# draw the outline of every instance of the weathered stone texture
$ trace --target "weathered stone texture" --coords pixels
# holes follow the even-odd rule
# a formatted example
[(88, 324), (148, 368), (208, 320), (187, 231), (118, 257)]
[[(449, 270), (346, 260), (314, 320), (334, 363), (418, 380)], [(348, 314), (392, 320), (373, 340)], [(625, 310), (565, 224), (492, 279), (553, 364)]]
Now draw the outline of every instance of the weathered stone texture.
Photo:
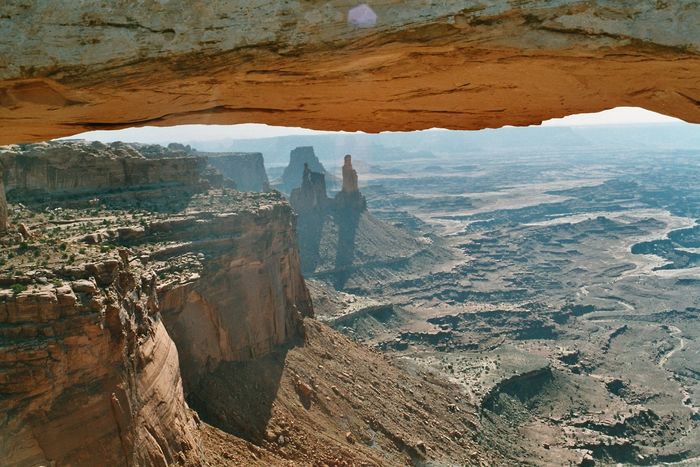
[[(10, 273), (6, 264), (0, 275), (0, 400), (0, 454), (2, 465), (195, 465), (204, 461), (199, 450), (200, 429), (185, 401), (185, 389), (196, 387), (218, 363), (256, 359), (279, 347), (302, 342), (304, 317), (313, 315), (311, 300), (301, 273), (292, 211), (280, 193), (245, 193), (221, 189), (191, 196), (183, 210), (113, 225), (91, 223), (96, 230), (85, 235), (83, 228), (93, 208), (84, 208), (80, 222), (65, 224), (65, 257), (36, 264), (17, 262)], [(56, 249), (36, 243), (37, 258)], [(114, 208), (114, 216), (127, 217), (127, 212)]]
[(0, 421), (0, 451), (3, 465), (15, 466), (36, 465), (169, 465), (175, 462), (197, 458), (198, 435), (195, 422), (184, 400), (176, 350), (158, 315), (155, 278), (153, 274), (134, 275), (116, 260), (71, 269), (74, 280), (58, 284), (31, 286), (25, 291), (14, 293), (6, 289), (0, 298), (0, 391), (0, 412), (6, 415)]
[(151, 224), (137, 242), (147, 241), (154, 234), (160, 241), (171, 239), (186, 243), (182, 246), (153, 253), (153, 257), (163, 261), (183, 253), (204, 255), (202, 272), (193, 277), (185, 277), (182, 281), (163, 284), (160, 292), (161, 308), (168, 331), (177, 345), (180, 356), (183, 376), (187, 385), (196, 383), (206, 370), (215, 367), (218, 362), (247, 360), (265, 355), (276, 346), (300, 337), (301, 317), (313, 315), (311, 300), (301, 273), (292, 211), (279, 195), (269, 194), (266, 203), (257, 209), (247, 209)]
[(687, 1), (655, 1), (563, 0), (440, 2), (378, 0), (370, 5), (378, 17), (372, 27), (360, 27), (348, 21), (348, 11), (357, 4), (344, 0), (317, 2), (208, 1), (203, 3), (157, 2), (35, 1), (11, 0), (0, 7), (0, 143), (35, 141), (91, 129), (188, 123), (237, 123), (252, 122), (335, 130), (410, 130), (437, 127), (468, 129), (538, 123), (544, 119), (626, 105), (638, 106), (700, 123), (698, 76), (700, 72), (700, 4)]
[(200, 182), (200, 175), (206, 164), (206, 158), (189, 156), (148, 159), (130, 145), (119, 143), (105, 144), (98, 142), (50, 142), (19, 147), (15, 146), (0, 147), (0, 163), (4, 171), (7, 192), (46, 194), (63, 194), (97, 192), (110, 190), (152, 186), (164, 186), (175, 185), (183, 187), (194, 187)]
[(249, 191), (260, 192), (269, 190), (269, 183), (264, 164), (263, 154), (259, 153), (216, 153), (198, 152), (197, 154), (207, 157), (208, 164), (220, 171), (225, 177), (233, 181), (238, 189), (242, 191)]

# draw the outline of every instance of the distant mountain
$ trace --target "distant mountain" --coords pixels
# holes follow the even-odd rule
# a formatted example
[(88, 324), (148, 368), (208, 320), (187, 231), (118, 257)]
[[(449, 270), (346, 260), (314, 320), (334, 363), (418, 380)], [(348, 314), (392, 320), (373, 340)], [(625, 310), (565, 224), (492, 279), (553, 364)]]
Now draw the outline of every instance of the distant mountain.
[(200, 150), (210, 150), (248, 152), (248, 147), (252, 151), (263, 153), (268, 164), (280, 164), (288, 162), (290, 151), (297, 147), (304, 146), (313, 146), (316, 154), (321, 162), (336, 163), (342, 160), (344, 155), (351, 154), (362, 160), (371, 161), (385, 160), (390, 158), (401, 159), (433, 157), (429, 150), (416, 150), (408, 144), (388, 147), (384, 143), (384, 133), (379, 135), (359, 133), (336, 133), (317, 135), (296, 135), (256, 139), (223, 140), (195, 142), (191, 143)]
[(582, 149), (603, 146), (613, 148), (640, 149), (700, 149), (700, 125), (681, 123), (657, 124), (563, 127), (508, 127), (475, 131), (428, 130), (416, 132), (391, 132), (375, 134), (357, 133), (335, 133), (316, 135), (298, 135), (267, 138), (187, 142), (201, 150), (218, 151), (263, 152), (267, 164), (276, 165), (286, 163), (291, 150), (299, 146), (313, 146), (318, 157), (323, 163), (336, 164), (347, 153), (369, 164), (386, 160), (431, 158), (435, 155), (514, 150), (534, 150), (553, 151), (565, 149)]
[(646, 149), (700, 149), (700, 125), (680, 123), (664, 124), (617, 125), (599, 126), (588, 126), (572, 127), (573, 132), (586, 139), (592, 144), (597, 146), (620, 147)]

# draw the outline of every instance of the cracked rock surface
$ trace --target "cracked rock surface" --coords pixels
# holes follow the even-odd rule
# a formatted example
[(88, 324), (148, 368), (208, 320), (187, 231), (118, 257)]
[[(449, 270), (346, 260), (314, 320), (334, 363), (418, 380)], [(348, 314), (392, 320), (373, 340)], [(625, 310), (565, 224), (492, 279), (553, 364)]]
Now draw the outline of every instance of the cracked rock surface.
[(700, 10), (696, 2), (531, 1), (514, 3), (500, 0), (425, 5), (421, 2), (377, 1), (371, 5), (378, 20), (367, 28), (347, 22), (352, 2), (239, 2), (215, 1), (185, 7), (175, 3), (147, 2), (34, 2), (11, 0), (0, 8), (0, 143), (36, 141), (92, 129), (189, 123), (237, 123), (252, 122), (337, 130), (411, 130), (438, 127), (468, 129), (537, 123), (545, 119), (621, 106), (639, 106), (694, 122), (700, 121), (697, 86)]

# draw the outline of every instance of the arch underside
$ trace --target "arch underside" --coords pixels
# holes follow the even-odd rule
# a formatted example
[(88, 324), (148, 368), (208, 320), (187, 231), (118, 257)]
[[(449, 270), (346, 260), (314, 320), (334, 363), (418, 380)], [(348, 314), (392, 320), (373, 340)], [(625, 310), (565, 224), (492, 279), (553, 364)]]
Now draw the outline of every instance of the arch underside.
[[(0, 14), (3, 29), (10, 23), (15, 30), (0, 41), (0, 144), (36, 141), (92, 130), (148, 125), (262, 123), (319, 129), (355, 131), (415, 130), (435, 127), (466, 129), (535, 124), (550, 118), (623, 106), (638, 106), (693, 122), (700, 122), (700, 57), (698, 50), (700, 14), (696, 5), (603, 7), (597, 2), (528, 2), (523, 6), (510, 6), (510, 2), (482, 2), (481, 9), (447, 5), (420, 11), (419, 2), (382, 2), (374, 6), (379, 18), (376, 28), (356, 29), (345, 23), (346, 2), (330, 2), (321, 9), (310, 2), (292, 3), (292, 11), (261, 5), (236, 5), (214, 2), (193, 19), (193, 11), (140, 12), (129, 16), (117, 6), (75, 5), (69, 19), (60, 18), (60, 7), (48, 13), (36, 5), (16, 14)], [(15, 41), (23, 23), (37, 22), (30, 40)], [(179, 25), (173, 29), (161, 29), (171, 23)]]

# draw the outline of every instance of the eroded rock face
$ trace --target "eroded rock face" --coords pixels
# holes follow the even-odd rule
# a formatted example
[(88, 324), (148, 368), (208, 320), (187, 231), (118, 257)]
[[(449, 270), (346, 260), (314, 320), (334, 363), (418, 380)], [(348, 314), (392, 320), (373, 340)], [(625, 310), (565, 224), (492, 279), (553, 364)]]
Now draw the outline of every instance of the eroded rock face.
[(151, 252), (151, 257), (168, 278), (160, 289), (161, 307), (167, 329), (178, 347), (183, 375), (188, 388), (195, 386), (204, 375), (215, 368), (218, 363), (247, 360), (265, 355), (275, 347), (301, 337), (301, 317), (313, 315), (311, 300), (301, 274), (292, 210), (279, 194), (270, 194), (231, 199), (225, 203), (229, 210), (202, 212), (153, 223), (141, 231), (125, 231), (119, 234), (125, 243), (134, 247), (152, 242), (175, 242), (173, 246), (166, 245)]
[(3, 180), (1, 175), (0, 178), (0, 234), (7, 232), (8, 220), (8, 209)]
[(488, 0), (434, 3), (379, 0), (370, 4), (377, 21), (356, 22), (348, 14), (357, 5), (338, 0), (318, 4), (299, 0), (269, 3), (216, 0), (203, 4), (57, 1), (49, 3), (14, 0), (0, 5), (0, 137), (0, 143), (36, 141), (92, 129), (188, 123), (239, 123), (252, 122), (335, 130), (411, 130), (435, 127), (463, 129), (532, 124), (549, 118), (625, 105), (639, 106), (699, 123), (697, 77), (700, 73), (700, 6), (695, 2), (527, 1)]
[(316, 210), (324, 211), (327, 207), (329, 202), (327, 195), (325, 179), (325, 173), (315, 172), (310, 169), (307, 163), (305, 163), (300, 187), (293, 189), (290, 198), (290, 202), (297, 212), (303, 211)]
[(293, 149), (290, 153), (290, 162), (285, 168), (281, 178), (281, 184), (280, 188), (285, 192), (290, 193), (296, 188), (301, 186), (303, 177), (306, 169), (316, 173), (326, 174), (326, 170), (316, 156), (312, 146), (304, 146)]
[(352, 223), (356, 224), (361, 213), (366, 210), (366, 200), (359, 190), (358, 183), (358, 176), (356, 171), (352, 165), (352, 156), (347, 154), (344, 158), (344, 164), (342, 168), (342, 174), (343, 178), (341, 191), (336, 194), (335, 199), (335, 204), (336, 218), (343, 220), (356, 219)]
[(260, 192), (269, 190), (269, 183), (266, 171), (265, 171), (263, 155), (260, 153), (216, 153), (198, 152), (197, 154), (207, 157), (208, 164), (221, 172), (225, 178), (226, 177), (233, 181), (238, 189), (242, 191), (249, 191)]
[(189, 156), (173, 157), (147, 158), (131, 145), (120, 143), (105, 144), (98, 142), (53, 142), (20, 146), (14, 145), (0, 148), (0, 162), (5, 174), (7, 192), (23, 196), (65, 195), (103, 192), (113, 190), (175, 186), (183, 188), (199, 189), (200, 175), (206, 164), (206, 158)]
[(342, 168), (342, 174), (343, 178), (342, 191), (349, 193), (358, 191), (358, 178), (356, 170), (353, 169), (352, 164), (352, 156), (347, 154), (344, 158), (344, 164)]
[[(204, 189), (199, 181), (206, 158), (189, 156), (179, 148), (73, 142), (11, 147), (1, 154), (13, 192), (42, 192), (25, 205), (13, 204), (13, 217), (24, 221), (11, 226), (0, 250), (0, 406), (0, 456), (3, 465), (197, 465), (201, 460), (198, 425), (185, 401), (181, 371), (192, 388), (219, 363), (261, 358), (278, 346), (294, 343), (303, 335), (302, 318), (312, 315), (311, 299), (301, 276), (292, 211), (279, 193), (243, 193), (228, 189)], [(141, 199), (153, 199), (148, 207)]]
[(314, 271), (320, 258), (320, 246), (323, 227), (329, 210), (333, 201), (327, 197), (325, 178), (325, 174), (310, 170), (308, 164), (304, 164), (304, 169), (301, 186), (291, 191), (290, 203), (297, 215), (297, 230), (299, 234), (299, 245), (302, 271), (307, 274)]
[(0, 450), (4, 465), (18, 466), (33, 465), (169, 465), (176, 462), (193, 463), (198, 457), (198, 434), (195, 421), (184, 400), (175, 345), (168, 335), (159, 316), (155, 274), (129, 270), (125, 263), (112, 259), (53, 271), (60, 278), (43, 285), (25, 285), (30, 277), (17, 277), (11, 292), (4, 283), (0, 306), (0, 371), (1, 413), (6, 415), (0, 422)]

